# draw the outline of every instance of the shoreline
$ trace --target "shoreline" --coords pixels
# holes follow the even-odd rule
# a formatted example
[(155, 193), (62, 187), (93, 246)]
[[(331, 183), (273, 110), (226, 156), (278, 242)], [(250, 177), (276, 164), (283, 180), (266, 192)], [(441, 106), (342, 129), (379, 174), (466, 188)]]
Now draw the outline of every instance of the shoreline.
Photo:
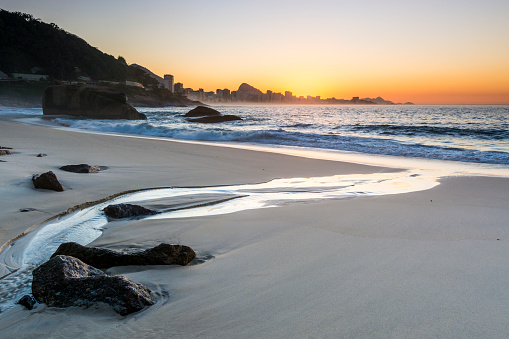
[[(31, 312), (17, 306), (0, 314), (0, 329), (8, 338), (23, 330), (26, 335), (77, 336), (85, 334), (124, 337), (149, 336), (218, 337), (303, 336), (434, 336), (448, 333), (452, 336), (499, 336), (508, 332), (505, 315), (509, 309), (509, 296), (505, 290), (509, 277), (505, 263), (508, 257), (509, 179), (500, 177), (457, 176), (440, 179), (440, 185), (425, 191), (355, 199), (322, 201), (204, 217), (119, 222), (108, 226), (91, 245), (114, 249), (143, 248), (162, 242), (179, 243), (190, 246), (206, 260), (201, 264), (184, 267), (116, 267), (107, 271), (145, 284), (154, 292), (157, 304), (129, 317), (121, 317), (105, 306), (94, 310), (78, 308), (56, 309), (40, 305)], [(271, 179), (355, 174), (390, 173), (395, 169), (218, 146), (75, 132), (0, 120), (0, 146), (13, 147), (13, 154), (1, 158), (0, 196), (5, 197), (1, 214), (0, 244), (36, 224), (73, 206), (127, 190), (166, 186), (210, 186), (266, 182)], [(32, 189), (30, 175), (53, 170), (67, 190), (60, 193)], [(57, 167), (77, 163), (106, 166), (107, 170), (91, 174), (78, 174), (59, 171)], [(37, 208), (32, 212), (21, 213), (19, 208)], [(46, 153), (47, 157), (37, 158), (37, 153)]]

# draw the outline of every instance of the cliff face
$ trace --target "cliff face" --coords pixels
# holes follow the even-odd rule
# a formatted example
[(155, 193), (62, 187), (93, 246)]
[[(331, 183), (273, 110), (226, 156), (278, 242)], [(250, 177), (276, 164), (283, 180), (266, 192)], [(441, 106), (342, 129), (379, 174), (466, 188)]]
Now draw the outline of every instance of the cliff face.
[(72, 85), (58, 85), (48, 87), (45, 91), (43, 97), (43, 115), (68, 115), (98, 119), (122, 119), (137, 120), (146, 119), (145, 115), (140, 113), (133, 107), (127, 103), (127, 96), (123, 93), (107, 88), (99, 88), (86, 86)]

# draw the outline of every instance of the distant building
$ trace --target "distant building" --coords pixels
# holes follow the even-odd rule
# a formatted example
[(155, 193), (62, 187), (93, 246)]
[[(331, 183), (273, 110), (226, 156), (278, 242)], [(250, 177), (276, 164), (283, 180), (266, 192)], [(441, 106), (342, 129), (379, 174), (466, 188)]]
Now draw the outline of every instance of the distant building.
[(358, 103), (360, 99), (359, 97), (352, 97), (351, 102), (354, 103)]
[(178, 82), (180, 83), (175, 83), (174, 88), (174, 93), (184, 94), (184, 90), (183, 83), (182, 83)]
[(165, 88), (169, 90), (173, 93), (174, 91), (174, 79), (173, 75), (165, 74), (164, 77), (163, 81), (164, 87)]
[(285, 91), (285, 102), (289, 103), (293, 101), (294, 101), (293, 93), (290, 91)]

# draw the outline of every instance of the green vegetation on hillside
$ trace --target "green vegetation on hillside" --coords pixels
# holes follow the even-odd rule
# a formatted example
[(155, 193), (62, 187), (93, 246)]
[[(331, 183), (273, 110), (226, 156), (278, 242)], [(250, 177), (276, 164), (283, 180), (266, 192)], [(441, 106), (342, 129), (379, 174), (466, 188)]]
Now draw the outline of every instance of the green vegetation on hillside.
[(157, 81), (138, 68), (128, 66), (123, 56), (116, 58), (103, 52), (89, 45), (86, 41), (75, 35), (68, 33), (53, 23), (47, 24), (29, 14), (17, 12), (10, 12), (0, 9), (0, 71), (8, 74), (17, 73), (28, 73), (47, 74), (53, 79), (68, 81), (75, 80), (80, 76), (87, 76), (94, 80), (102, 80), (123, 82), (127, 80), (141, 83), (145, 86), (156, 85)]

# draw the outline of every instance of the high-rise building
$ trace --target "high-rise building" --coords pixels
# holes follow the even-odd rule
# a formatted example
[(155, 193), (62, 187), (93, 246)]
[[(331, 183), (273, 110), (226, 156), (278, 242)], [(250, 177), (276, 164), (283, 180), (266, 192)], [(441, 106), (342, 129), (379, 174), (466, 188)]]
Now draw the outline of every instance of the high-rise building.
[(173, 93), (174, 91), (174, 79), (173, 75), (165, 74), (163, 79), (164, 87), (169, 90)]
[(174, 86), (174, 93), (178, 93), (183, 94), (184, 90), (183, 83), (178, 82), (180, 83), (175, 83)]

